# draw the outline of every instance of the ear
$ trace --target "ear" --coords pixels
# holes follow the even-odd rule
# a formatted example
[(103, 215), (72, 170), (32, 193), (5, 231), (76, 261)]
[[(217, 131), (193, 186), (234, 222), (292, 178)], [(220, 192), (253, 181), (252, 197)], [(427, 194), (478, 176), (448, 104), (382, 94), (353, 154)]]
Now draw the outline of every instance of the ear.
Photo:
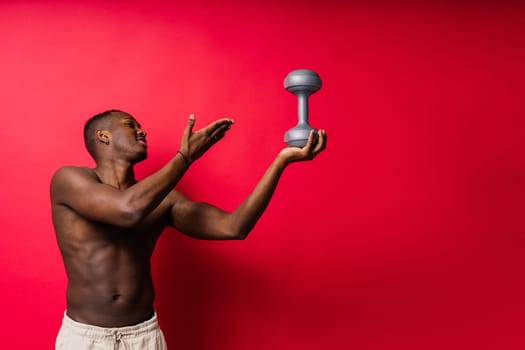
[(107, 145), (109, 145), (111, 137), (111, 133), (107, 130), (97, 130), (96, 133), (98, 141), (99, 141)]

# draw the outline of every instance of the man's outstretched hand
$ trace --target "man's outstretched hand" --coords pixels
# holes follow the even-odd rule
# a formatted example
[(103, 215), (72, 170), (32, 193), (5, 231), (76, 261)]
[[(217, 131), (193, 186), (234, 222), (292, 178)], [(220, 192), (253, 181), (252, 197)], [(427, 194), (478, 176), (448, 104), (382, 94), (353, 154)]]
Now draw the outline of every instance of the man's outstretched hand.
[(184, 155), (188, 157), (190, 163), (201, 157), (207, 150), (221, 139), (222, 139), (233, 123), (233, 119), (226, 118), (220, 119), (199, 130), (194, 132), (193, 128), (195, 121), (193, 113), (189, 118), (187, 125), (184, 131), (180, 145), (180, 151), (184, 153)]
[(314, 143), (314, 131), (311, 131), (306, 145), (302, 148), (294, 147), (289, 147), (285, 148), (279, 153), (279, 157), (281, 157), (285, 162), (287, 164), (294, 162), (301, 161), (312, 160), (321, 152), (326, 148), (327, 136), (325, 130), (318, 130), (318, 139), (317, 143)]

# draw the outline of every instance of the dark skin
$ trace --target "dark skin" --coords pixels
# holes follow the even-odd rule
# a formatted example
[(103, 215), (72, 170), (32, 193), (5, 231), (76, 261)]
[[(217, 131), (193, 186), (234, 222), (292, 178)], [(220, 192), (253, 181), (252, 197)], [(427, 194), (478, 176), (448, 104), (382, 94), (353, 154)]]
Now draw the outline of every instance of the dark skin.
[[(253, 190), (239, 206), (231, 213), (206, 203), (192, 201), (174, 188), (187, 169), (185, 159), (178, 153), (161, 169), (140, 181), (136, 181), (133, 168), (136, 163), (145, 159), (147, 155), (146, 135), (139, 124), (131, 115), (119, 112), (112, 114), (105, 128), (96, 131), (95, 155), (96, 167), (63, 167), (56, 172), (51, 181), (51, 196), (53, 223), (68, 278), (67, 295), (67, 315), (76, 321), (102, 327), (121, 327), (137, 324), (152, 316), (154, 295), (150, 261), (157, 239), (166, 227), (172, 227), (185, 234), (198, 239), (215, 240), (229, 240), (244, 239), (252, 229), (268, 205), (283, 171), (290, 163), (312, 159), (326, 147), (326, 134), (323, 130), (319, 131), (319, 141), (315, 145), (312, 133), (305, 148), (285, 148), (276, 157)], [(224, 136), (234, 123), (231, 119), (220, 119), (197, 131), (193, 131), (195, 120), (191, 115), (180, 143), (180, 151), (186, 155), (188, 161), (194, 162)]]

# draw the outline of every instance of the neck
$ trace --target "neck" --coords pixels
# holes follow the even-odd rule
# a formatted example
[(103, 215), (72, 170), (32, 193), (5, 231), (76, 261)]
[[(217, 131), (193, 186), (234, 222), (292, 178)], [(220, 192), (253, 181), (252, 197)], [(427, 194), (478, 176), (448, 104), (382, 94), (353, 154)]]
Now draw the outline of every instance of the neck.
[(129, 162), (121, 160), (109, 159), (98, 160), (94, 170), (100, 181), (105, 184), (109, 185), (122, 190), (127, 188), (131, 186), (136, 183), (133, 166), (133, 164)]

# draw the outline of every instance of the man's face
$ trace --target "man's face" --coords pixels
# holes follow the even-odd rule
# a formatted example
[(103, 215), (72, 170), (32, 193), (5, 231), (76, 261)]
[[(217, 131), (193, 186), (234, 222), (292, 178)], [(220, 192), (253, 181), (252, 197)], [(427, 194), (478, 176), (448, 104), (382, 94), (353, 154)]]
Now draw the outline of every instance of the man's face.
[(144, 160), (147, 156), (147, 145), (146, 134), (142, 129), (140, 124), (130, 115), (121, 113), (116, 115), (113, 119), (111, 129), (113, 149), (127, 158), (134, 163)]

